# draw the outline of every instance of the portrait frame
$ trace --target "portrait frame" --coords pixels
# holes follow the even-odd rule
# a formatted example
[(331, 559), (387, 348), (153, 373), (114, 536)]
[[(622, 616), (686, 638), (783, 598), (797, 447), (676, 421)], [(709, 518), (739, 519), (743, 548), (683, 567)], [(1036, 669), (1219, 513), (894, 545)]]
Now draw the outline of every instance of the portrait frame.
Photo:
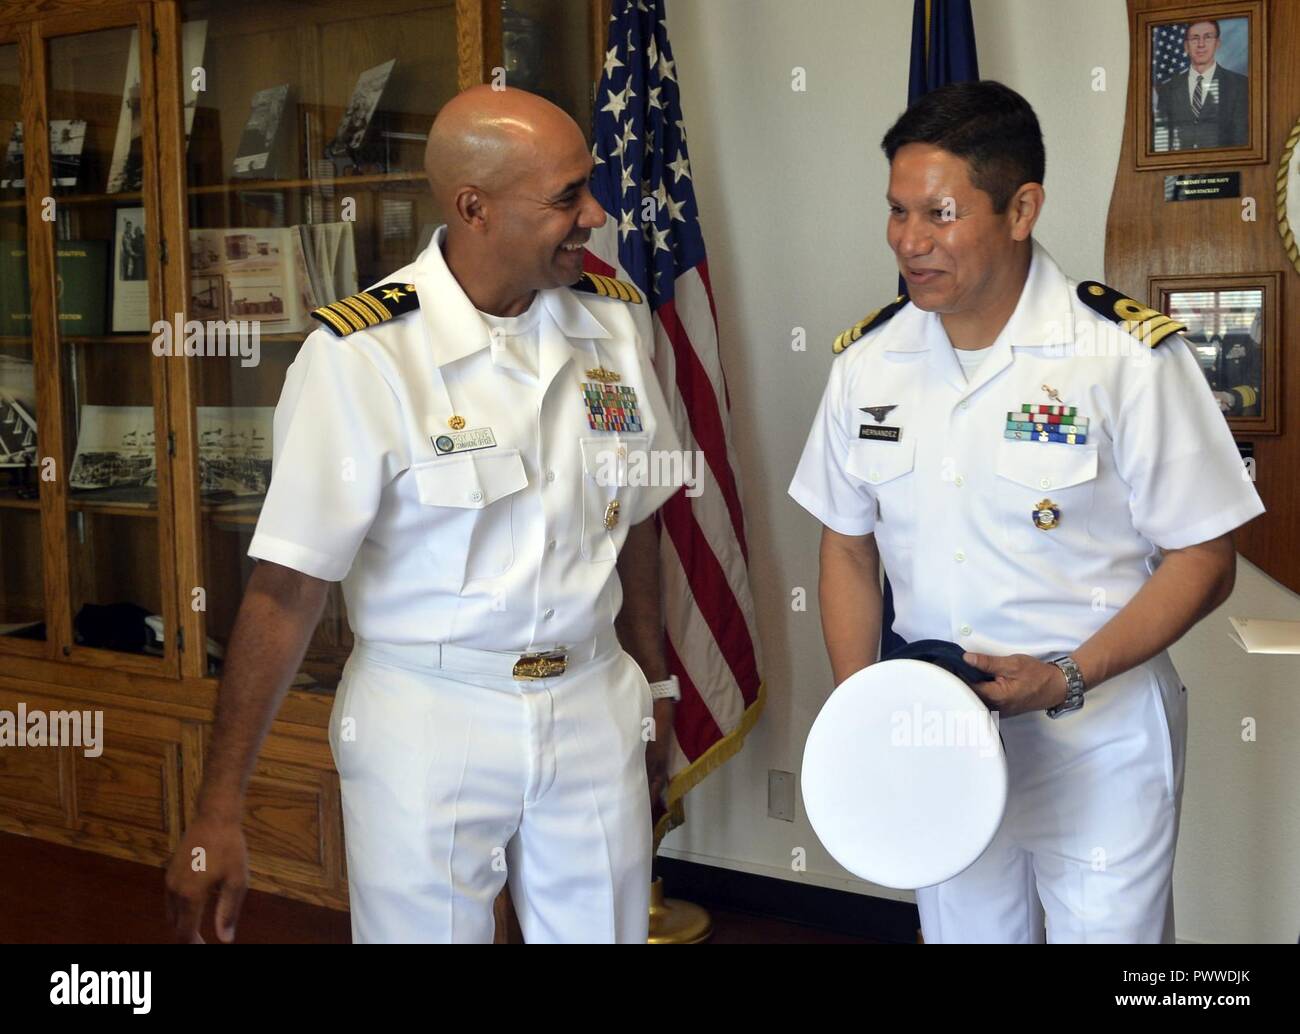
[[(1206, 294), (1214, 296), (1215, 325), (1191, 322), (1183, 335), (1190, 343), (1213, 391), (1216, 387), (1215, 374), (1220, 372), (1231, 380), (1245, 382), (1257, 391), (1256, 404), (1244, 407), (1247, 412), (1234, 415), (1230, 409), (1223, 414), (1234, 437), (1279, 435), (1282, 431), (1281, 406), (1281, 336), (1284, 330), (1281, 318), (1282, 272), (1260, 272), (1241, 274), (1161, 276), (1148, 278), (1149, 304), (1184, 323), (1189, 301), (1203, 301)], [(1259, 292), (1259, 337), (1254, 339), (1254, 327), (1241, 322), (1242, 314), (1250, 310), (1238, 309), (1227, 318), (1222, 301), (1225, 295)], [(1217, 385), (1223, 397), (1234, 396), (1235, 382)], [(1254, 357), (1248, 352), (1252, 339), (1259, 352)], [(1224, 361), (1237, 364), (1230, 370), (1218, 364)], [(1248, 351), (1233, 356), (1240, 347)], [(1200, 299), (1183, 297), (1201, 295)]]
[[(1276, 205), (1278, 227), (1286, 253), (1296, 271), (1300, 274), (1300, 248), (1297, 244), (1297, 235), (1300, 231), (1300, 118), (1298, 118), (1289, 133), (1284, 145), (1277, 172)], [(1289, 189), (1289, 185), (1295, 189), (1293, 194)]]
[[(1137, 170), (1218, 168), (1260, 164), (1267, 161), (1265, 130), (1267, 124), (1268, 38), (1267, 6), (1263, 0), (1237, 0), (1223, 3), (1191, 3), (1180, 6), (1136, 13), (1131, 29), (1131, 58), (1136, 88), (1130, 102), (1136, 105), (1134, 152)], [(1158, 83), (1153, 82), (1155, 32), (1157, 28), (1211, 18), (1223, 21), (1246, 18), (1246, 66), (1247, 90), (1246, 141), (1243, 145), (1157, 149), (1155, 137), (1157, 126), (1154, 95)], [(1224, 70), (1233, 71), (1224, 63)]]

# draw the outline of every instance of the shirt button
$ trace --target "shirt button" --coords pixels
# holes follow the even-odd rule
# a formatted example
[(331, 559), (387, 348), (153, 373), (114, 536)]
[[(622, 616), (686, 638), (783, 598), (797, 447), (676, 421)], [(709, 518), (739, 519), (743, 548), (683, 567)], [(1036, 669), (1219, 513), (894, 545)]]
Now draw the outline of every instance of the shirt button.
[(557, 544), (555, 540), (550, 540), (547, 544), (546, 548), (548, 552), (554, 552)]
[(880, 476), (878, 470), (871, 470), (869, 473), (870, 480), (874, 482), (879, 480)]
[(967, 625), (962, 625), (959, 630), (960, 634), (963, 636), (969, 636), (972, 634), (972, 630), (971, 626)]
[(959, 404), (959, 408), (965, 410), (969, 408), (969, 400), (962, 400)]
[(543, 616), (545, 620), (549, 620), (553, 618), (555, 611), (551, 608), (549, 608), (544, 611)]
[(546, 470), (546, 480), (549, 482), (554, 482), (556, 478), (556, 473), (552, 470)]
[(955, 486), (960, 487), (964, 485), (964, 477), (960, 475), (957, 475), (954, 480)]
[(469, 493), (470, 500), (474, 502), (478, 502), (482, 500), (484, 494), (479, 490), (474, 490)]
[(954, 555), (954, 559), (959, 563), (965, 562), (966, 556), (963, 551), (957, 551)]
[(1040, 479), (1039, 486), (1044, 489), (1050, 488), (1051, 483), (1051, 479), (1048, 477), (1044, 477)]

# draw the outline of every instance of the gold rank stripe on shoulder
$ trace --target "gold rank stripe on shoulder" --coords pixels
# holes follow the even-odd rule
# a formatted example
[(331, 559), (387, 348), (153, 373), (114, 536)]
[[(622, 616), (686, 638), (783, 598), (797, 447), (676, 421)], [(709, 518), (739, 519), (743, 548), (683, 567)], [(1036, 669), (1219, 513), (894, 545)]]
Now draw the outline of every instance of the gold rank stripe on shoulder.
[(909, 299), (903, 295), (899, 295), (895, 301), (870, 313), (852, 327), (839, 334), (834, 341), (832, 351), (838, 355), (866, 334), (885, 323), (908, 303)]
[(393, 281), (346, 297), (313, 310), (311, 315), (339, 337), (370, 328), (417, 309), (420, 301), (414, 284)]
[(1108, 286), (1094, 281), (1086, 281), (1079, 284), (1077, 290), (1078, 297), (1090, 308), (1105, 318), (1117, 324), (1124, 330), (1149, 347), (1154, 348), (1167, 337), (1186, 330), (1186, 325), (1159, 311), (1146, 306)]
[(643, 301), (640, 291), (632, 284), (613, 278), (585, 271), (581, 278), (571, 286), (574, 290), (596, 294), (603, 297), (610, 297), (634, 304), (639, 304)]

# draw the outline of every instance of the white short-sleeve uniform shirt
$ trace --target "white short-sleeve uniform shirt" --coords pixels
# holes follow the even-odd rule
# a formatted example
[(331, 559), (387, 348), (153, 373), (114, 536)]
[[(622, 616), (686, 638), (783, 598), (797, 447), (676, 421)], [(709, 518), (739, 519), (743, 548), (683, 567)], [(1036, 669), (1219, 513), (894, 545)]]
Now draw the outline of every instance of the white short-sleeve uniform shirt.
[[(502, 652), (570, 645), (592, 639), (611, 625), (623, 601), (614, 563), (630, 527), (654, 514), (676, 488), (640, 484), (634, 455), (679, 448), (651, 361), (652, 335), (648, 307), (565, 288), (540, 291), (528, 312), (510, 319), (492, 319), (477, 311), (444, 263), (441, 227), (424, 253), (384, 281), (408, 285), (418, 294), (419, 309), (341, 339), (322, 328), (310, 334), (289, 370), (274, 417), (273, 477), (248, 555), (342, 584), (350, 623), (361, 639), (395, 643), (444, 643)], [(614, 386), (631, 405), (616, 419), (594, 427), (588, 393)]]
[[(830, 529), (854, 537), (874, 532), (894, 593), (897, 632), (909, 641), (939, 637), (980, 653), (1052, 657), (1075, 650), (1128, 602), (1152, 574), (1160, 550), (1184, 547), (1223, 535), (1264, 511), (1189, 344), (1172, 335), (1152, 349), (1083, 303), (1052, 257), (1036, 242), (1027, 281), (1014, 313), (968, 382), (937, 315), (909, 305), (837, 357), (790, 490), (792, 497)], [(1084, 434), (1009, 437), (1009, 420), (1026, 406), (1057, 405), (1072, 409)]]

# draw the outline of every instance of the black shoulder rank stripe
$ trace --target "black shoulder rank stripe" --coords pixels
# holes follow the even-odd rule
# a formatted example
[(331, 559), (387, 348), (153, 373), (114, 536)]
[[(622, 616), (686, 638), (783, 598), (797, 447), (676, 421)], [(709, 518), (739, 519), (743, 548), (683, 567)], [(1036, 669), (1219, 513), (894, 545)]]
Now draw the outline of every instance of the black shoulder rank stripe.
[(834, 354), (839, 354), (866, 334), (885, 323), (908, 303), (909, 299), (901, 294), (895, 301), (871, 312), (851, 328), (844, 331), (836, 337), (832, 349)]
[(596, 294), (603, 297), (610, 297), (634, 304), (640, 304), (642, 300), (641, 292), (632, 284), (613, 278), (585, 271), (581, 278), (571, 286), (574, 290)]
[(1170, 335), (1185, 331), (1188, 327), (1167, 315), (1125, 296), (1113, 288), (1094, 281), (1086, 281), (1079, 284), (1077, 290), (1078, 297), (1090, 308), (1103, 317), (1115, 323), (1152, 349)]
[(311, 315), (322, 323), (337, 336), (342, 337), (354, 332), (371, 328), (415, 310), (420, 306), (415, 286), (408, 283), (394, 282), (384, 284), (333, 302), (312, 311)]

